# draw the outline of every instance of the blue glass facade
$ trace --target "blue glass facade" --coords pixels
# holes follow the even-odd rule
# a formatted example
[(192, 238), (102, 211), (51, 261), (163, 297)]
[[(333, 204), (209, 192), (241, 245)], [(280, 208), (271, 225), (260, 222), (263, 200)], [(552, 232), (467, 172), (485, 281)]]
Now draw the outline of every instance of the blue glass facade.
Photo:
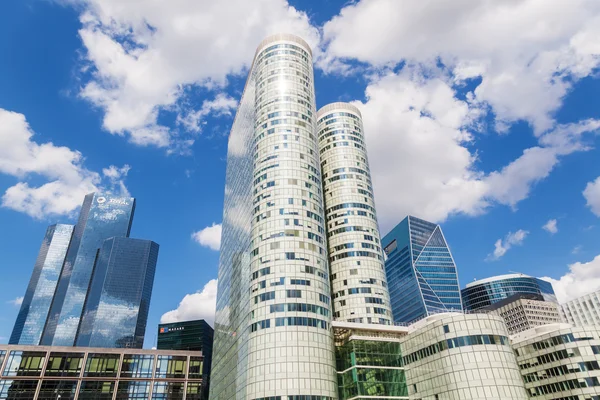
[(81, 320), (75, 346), (122, 348), (142, 348), (159, 249), (159, 245), (151, 241), (119, 237), (105, 240), (99, 252)]
[(125, 237), (129, 236), (135, 205), (135, 199), (127, 197), (117, 197), (93, 193), (86, 196), (81, 211), (66, 257), (54, 298), (40, 344), (45, 345), (58, 345), (73, 346), (98, 250), (106, 239), (113, 237)]
[(484, 279), (470, 283), (461, 291), (464, 307), (468, 310), (477, 310), (491, 305), (516, 294), (537, 294), (543, 296), (545, 301), (551, 301), (557, 303), (557, 299), (552, 286), (549, 282), (536, 278), (521, 274), (508, 274)]
[(385, 264), (394, 321), (404, 323), (412, 322), (434, 313), (449, 311), (462, 311), (462, 306), (456, 266), (444, 237), (440, 226), (414, 217), (408, 216), (387, 234), (382, 241), (387, 259)]
[(59, 224), (48, 227), (36, 261), (32, 275), (10, 338), (9, 344), (35, 345), (39, 343), (51, 304), (72, 235), (74, 226)]

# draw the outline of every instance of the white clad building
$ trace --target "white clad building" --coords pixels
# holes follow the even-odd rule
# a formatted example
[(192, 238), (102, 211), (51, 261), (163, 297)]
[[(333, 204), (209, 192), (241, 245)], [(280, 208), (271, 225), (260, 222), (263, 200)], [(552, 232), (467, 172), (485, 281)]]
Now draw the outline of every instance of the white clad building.
[(331, 325), (332, 317), (319, 151), (315, 136), (316, 114), (312, 53), (308, 44), (296, 35), (280, 34), (266, 38), (258, 46), (234, 122), (229, 141), (215, 330), (210, 396), (212, 400), (248, 399), (253, 400), (337, 400), (337, 382), (333, 336)]
[(600, 400), (600, 327), (595, 326), (575, 327), (568, 324), (557, 323), (533, 328), (510, 337), (528, 393), (531, 398), (542, 400)]
[(600, 291), (596, 291), (562, 304), (560, 306), (561, 317), (564, 322), (577, 326), (596, 325), (600, 325)]
[(417, 400), (507, 400), (524, 400), (528, 399), (514, 353), (509, 342), (507, 329), (502, 318), (496, 315), (482, 314), (445, 313), (428, 317), (410, 326), (409, 333), (401, 344), (409, 398)]
[(324, 106), (318, 111), (317, 128), (322, 171), (323, 187), (331, 279), (334, 316), (336, 320), (348, 322), (389, 325), (393, 319), (391, 309), (380, 236), (375, 208), (374, 198), (361, 114), (358, 108), (350, 104), (337, 102)]

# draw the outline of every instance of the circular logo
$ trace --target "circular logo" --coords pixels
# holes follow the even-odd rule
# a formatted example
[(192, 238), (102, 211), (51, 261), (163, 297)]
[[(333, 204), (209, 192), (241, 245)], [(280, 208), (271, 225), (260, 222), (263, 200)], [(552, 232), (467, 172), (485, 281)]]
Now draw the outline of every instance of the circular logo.
[(98, 197), (97, 200), (98, 203), (101, 204), (105, 203), (106, 202), (106, 198), (104, 197)]

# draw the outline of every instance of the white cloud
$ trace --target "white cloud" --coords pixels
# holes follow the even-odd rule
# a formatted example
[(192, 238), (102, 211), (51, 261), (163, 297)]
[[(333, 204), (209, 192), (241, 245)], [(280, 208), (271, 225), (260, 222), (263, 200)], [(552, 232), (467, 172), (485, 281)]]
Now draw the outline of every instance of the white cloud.
[(554, 127), (553, 114), (559, 107), (575, 81), (592, 73), (600, 64), (600, 3), (594, 0), (546, 0), (482, 1), (459, 0), (441, 4), (435, 0), (401, 3), (394, 0), (363, 0), (351, 3), (342, 9), (339, 15), (324, 25), (323, 32), (327, 55), (319, 62), (327, 69), (333, 61), (338, 65), (349, 59), (357, 59), (377, 67), (388, 67), (401, 61), (428, 64), (440, 61), (449, 68), (457, 84), (463, 83), (465, 79), (481, 77), (481, 81), (472, 92), (473, 100), (493, 109), (499, 129), (505, 130), (508, 125), (519, 120), (527, 120), (539, 134)]
[(214, 324), (216, 304), (217, 288), (217, 280), (213, 279), (208, 282), (201, 291), (191, 294), (186, 295), (179, 304), (177, 309), (169, 311), (162, 315), (160, 323), (169, 323), (199, 319), (203, 319), (212, 326)]
[[(71, 214), (81, 204), (86, 194), (97, 190), (127, 192), (123, 180), (130, 166), (119, 169), (113, 165), (104, 170), (104, 178), (98, 173), (83, 167), (84, 158), (81, 153), (63, 146), (57, 146), (50, 142), (40, 144), (34, 140), (34, 134), (23, 114), (0, 109), (0, 172), (17, 178), (21, 181), (7, 189), (2, 197), (1, 206), (25, 213), (38, 219), (50, 216)], [(47, 182), (35, 187), (27, 180), (33, 177), (42, 179)], [(119, 177), (113, 174), (119, 172)]]
[(221, 241), (222, 225), (220, 224), (213, 223), (212, 226), (207, 227), (199, 231), (195, 232), (191, 235), (192, 239), (198, 243), (202, 246), (207, 247), (213, 250), (218, 251), (220, 248)]
[(587, 206), (590, 207), (591, 211), (596, 215), (600, 217), (600, 176), (594, 181), (590, 182), (587, 184), (583, 194), (587, 202)]
[(585, 263), (579, 262), (569, 265), (569, 272), (557, 279), (546, 277), (541, 279), (551, 282), (559, 302), (565, 302), (600, 289), (600, 254), (590, 261)]
[(498, 239), (495, 243), (495, 248), (493, 253), (488, 255), (486, 259), (488, 261), (493, 261), (497, 260), (506, 254), (506, 253), (512, 246), (517, 245), (522, 245), (524, 240), (530, 232), (521, 229), (515, 232), (509, 232), (504, 239)]
[(202, 118), (203, 118), (210, 114), (217, 116), (227, 115), (231, 116), (237, 105), (237, 100), (236, 100), (224, 93), (221, 93), (216, 96), (214, 100), (205, 100), (200, 110), (194, 111), (190, 111), (184, 116), (180, 114), (177, 118), (177, 124), (182, 125), (188, 130), (194, 132), (200, 132), (201, 128)]
[(21, 296), (7, 302), (15, 306), (20, 307), (23, 301), (24, 297)]
[[(299, 34), (316, 47), (319, 40), (318, 30), (310, 25), (307, 15), (290, 6), (285, 0), (264, 0), (251, 2), (244, 0), (186, 0), (158, 1), (84, 0), (79, 2), (62, 0), (82, 10), (80, 18), (82, 25), (79, 33), (86, 51), (86, 57), (93, 77), (83, 85), (80, 95), (104, 111), (104, 128), (111, 133), (128, 136), (134, 144), (164, 147), (176, 146), (182, 136), (158, 122), (160, 112), (176, 112), (181, 127), (194, 132), (199, 129), (196, 116), (211, 105), (204, 103), (198, 111), (187, 101), (189, 90), (200, 89), (215, 90), (225, 85), (229, 74), (242, 74), (251, 62), (255, 48), (264, 37), (272, 33), (287, 32)], [(207, 111), (219, 112), (219, 102), (226, 100), (226, 107), (230, 107), (230, 101), (217, 95), (213, 109)]]
[(598, 131), (600, 120), (590, 120), (558, 126), (538, 138), (540, 145), (524, 150), (522, 155), (498, 170), (486, 174), (477, 168), (479, 155), (472, 149), (477, 137), (472, 131), (477, 131), (482, 115), (482, 111), (467, 100), (460, 100), (444, 72), (436, 69), (424, 70), (418, 67), (407, 66), (400, 72), (375, 78), (366, 88), (366, 103), (355, 102), (362, 112), (380, 225), (384, 232), (410, 213), (437, 222), (453, 214), (477, 215), (483, 213), (490, 205), (498, 203), (515, 208), (518, 203), (528, 197), (531, 188), (539, 181), (547, 177), (564, 155), (589, 149), (583, 143), (586, 136)]
[(543, 229), (552, 234), (554, 234), (558, 232), (557, 221), (556, 219), (551, 219), (547, 221), (547, 223), (542, 226)]

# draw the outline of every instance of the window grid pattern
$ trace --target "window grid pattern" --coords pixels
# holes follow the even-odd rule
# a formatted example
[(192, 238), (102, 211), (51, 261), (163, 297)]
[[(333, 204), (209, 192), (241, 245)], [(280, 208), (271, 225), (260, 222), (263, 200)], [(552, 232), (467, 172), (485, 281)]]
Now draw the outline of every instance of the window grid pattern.
[[(369, 164), (364, 139), (363, 123), (359, 110), (352, 105), (345, 103), (333, 103), (320, 108), (317, 118), (317, 128), (323, 178), (323, 191), (325, 206), (325, 216), (328, 233), (328, 247), (332, 289), (335, 298), (333, 303), (334, 319), (373, 324), (391, 324), (392, 315), (376, 213)], [(373, 297), (380, 299), (378, 307), (373, 307), (370, 303)]]
[(464, 303), (465, 309), (470, 310), (477, 310), (491, 305), (514, 295), (521, 294), (526, 294), (541, 295), (545, 301), (551, 301), (557, 303), (556, 297), (551, 284), (540, 279), (523, 275), (510, 275), (506, 276), (500, 276), (488, 279), (479, 283), (476, 281), (469, 284), (460, 292)]
[[(291, 35), (278, 35), (267, 39), (259, 46), (241, 100), (230, 135), (219, 278), (213, 366), (211, 380), (211, 399), (252, 398), (285, 395), (298, 384), (306, 395), (336, 397), (336, 383), (330, 305), (324, 302), (330, 295), (320, 164), (316, 134), (316, 113), (311, 50), (303, 40)], [(315, 315), (307, 309), (271, 313), (271, 304), (298, 302), (326, 308), (328, 316), (319, 316), (326, 325), (312, 323)], [(302, 324), (276, 326), (274, 319), (293, 317)], [(303, 354), (312, 354), (309, 362)], [(281, 357), (285, 357), (287, 362), (281, 363)]]
[(60, 394), (61, 399), (104, 399), (130, 399), (148, 399), (153, 389), (157, 388), (156, 399), (180, 399), (185, 387), (192, 391), (187, 398), (191, 400), (208, 400), (208, 377), (203, 374), (204, 358), (199, 352), (188, 355), (169, 355), (163, 351), (151, 350), (134, 353), (129, 353), (125, 350), (113, 353), (100, 353), (92, 351), (69, 351), (71, 348), (53, 348), (47, 351), (30, 351), (40, 347), (24, 346), (22, 350), (15, 350), (15, 346), (9, 346), (8, 351), (0, 346), (0, 355), (6, 354), (4, 365), (0, 361), (0, 400), (16, 399), (39, 400), (56, 400)]
[(395, 322), (411, 323), (432, 314), (443, 312), (463, 310), (456, 266), (440, 226), (409, 215), (399, 224), (383, 239), (384, 251), (388, 257), (386, 261), (386, 269), (390, 284), (389, 288)]

